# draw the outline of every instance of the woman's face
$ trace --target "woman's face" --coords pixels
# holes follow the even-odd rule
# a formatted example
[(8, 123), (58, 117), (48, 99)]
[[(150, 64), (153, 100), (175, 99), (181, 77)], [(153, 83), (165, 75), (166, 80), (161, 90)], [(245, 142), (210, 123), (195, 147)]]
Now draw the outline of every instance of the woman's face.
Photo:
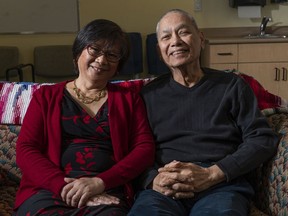
[(117, 72), (119, 61), (121, 59), (120, 50), (120, 44), (113, 44), (115, 45), (107, 48), (102, 45), (106, 43), (97, 42), (95, 44), (87, 46), (82, 52), (78, 59), (77, 63), (79, 72), (79, 76), (87, 79), (92, 81), (96, 81), (101, 80), (106, 81), (112, 78)]

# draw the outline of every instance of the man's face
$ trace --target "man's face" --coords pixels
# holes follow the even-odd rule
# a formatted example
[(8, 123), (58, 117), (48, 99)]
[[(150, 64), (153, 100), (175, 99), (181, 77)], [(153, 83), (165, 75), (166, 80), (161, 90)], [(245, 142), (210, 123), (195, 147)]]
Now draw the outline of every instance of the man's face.
[(200, 52), (202, 47), (204, 43), (204, 37), (202, 33), (197, 29), (195, 25), (190, 18), (180, 13), (174, 12), (170, 12), (162, 18), (158, 26), (158, 44), (159, 48), (162, 58), (167, 65), (171, 67), (178, 67), (183, 66), (188, 64), (199, 63)]

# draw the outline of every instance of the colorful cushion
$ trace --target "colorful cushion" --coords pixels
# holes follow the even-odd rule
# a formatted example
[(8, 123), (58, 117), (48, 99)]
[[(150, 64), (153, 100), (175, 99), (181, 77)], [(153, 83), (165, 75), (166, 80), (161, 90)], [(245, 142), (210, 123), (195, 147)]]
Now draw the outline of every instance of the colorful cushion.
[(27, 108), (30, 102), (32, 96), (35, 90), (39, 88), (39, 87), (44, 84), (28, 83), (7, 83), (4, 82), (0, 83), (0, 123), (3, 124), (18, 124), (16, 125), (22, 124)]

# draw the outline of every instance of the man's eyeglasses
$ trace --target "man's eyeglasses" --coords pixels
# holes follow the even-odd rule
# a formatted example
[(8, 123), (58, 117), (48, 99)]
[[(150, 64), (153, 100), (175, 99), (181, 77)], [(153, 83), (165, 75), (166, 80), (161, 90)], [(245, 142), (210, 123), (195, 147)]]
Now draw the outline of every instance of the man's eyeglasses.
[(104, 55), (106, 57), (107, 61), (115, 63), (119, 61), (122, 57), (122, 55), (121, 54), (108, 51), (101, 51), (103, 50), (99, 47), (95, 46), (88, 46), (87, 49), (88, 53), (92, 56), (96, 58), (102, 55)]

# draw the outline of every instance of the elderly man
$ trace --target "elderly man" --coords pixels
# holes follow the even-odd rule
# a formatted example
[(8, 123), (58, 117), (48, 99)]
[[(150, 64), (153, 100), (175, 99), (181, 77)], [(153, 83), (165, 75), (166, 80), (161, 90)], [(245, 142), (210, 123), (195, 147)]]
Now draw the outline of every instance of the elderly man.
[(201, 50), (204, 46), (204, 36), (199, 30), (193, 17), (184, 11), (175, 9), (164, 14), (158, 23), (156, 30), (159, 50), (163, 60), (171, 70), (171, 74), (160, 76), (143, 88), (142, 95), (146, 104), (150, 125), (153, 131), (156, 142), (156, 160), (155, 165), (144, 173), (141, 179), (142, 190), (138, 194), (135, 203), (130, 212), (129, 216), (158, 216), (171, 215), (175, 216), (232, 215), (245, 215), (249, 213), (250, 200), (254, 193), (253, 188), (246, 178), (247, 174), (274, 155), (277, 147), (278, 139), (257, 107), (257, 101), (251, 89), (243, 79), (234, 74), (201, 67), (199, 59)]

